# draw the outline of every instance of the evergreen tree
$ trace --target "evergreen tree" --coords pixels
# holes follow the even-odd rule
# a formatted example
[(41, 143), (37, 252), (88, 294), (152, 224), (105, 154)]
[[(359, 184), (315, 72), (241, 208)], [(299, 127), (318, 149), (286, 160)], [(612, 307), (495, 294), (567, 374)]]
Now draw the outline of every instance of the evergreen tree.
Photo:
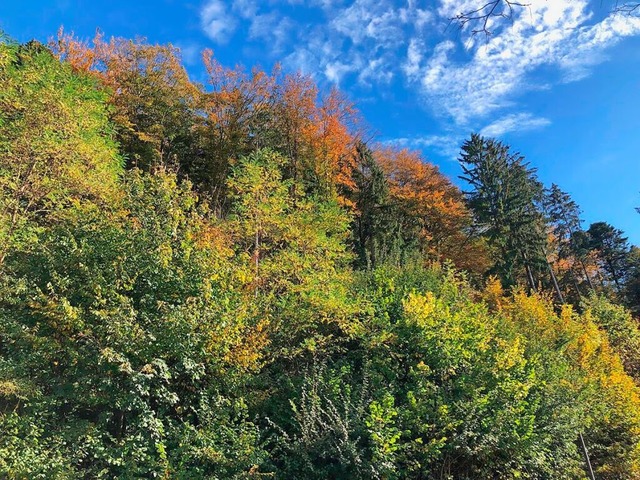
[[(577, 205), (554, 184), (544, 195), (533, 170), (506, 145), (474, 135), (464, 146), (461, 161), (471, 188), (465, 205), (461, 191), (415, 152), (358, 145), (348, 123), (351, 107), (336, 91), (316, 105), (314, 85), (293, 77), (289, 85), (258, 70), (246, 75), (210, 62), (210, 74), (218, 82), (203, 113), (181, 96), (192, 90), (166, 80), (188, 80), (171, 49), (101, 42), (97, 51), (70, 43), (61, 62), (39, 43), (15, 44), (0, 38), (0, 479), (318, 479), (585, 479), (576, 436), (582, 430), (598, 479), (640, 479), (640, 329), (631, 312), (602, 295), (589, 295), (577, 314), (571, 305), (556, 306), (543, 294), (527, 294), (521, 286), (506, 292), (495, 278), (479, 291), (445, 262), (483, 274), (488, 247), (505, 284), (536, 283), (580, 259), (586, 279), (601, 277), (604, 291), (615, 289), (637, 313), (640, 257), (618, 230), (601, 221), (581, 231)], [(175, 163), (188, 168), (193, 152), (204, 155), (196, 186), (166, 167)], [(145, 167), (124, 171), (121, 158)], [(218, 195), (220, 203), (199, 197), (195, 191)], [(109, 93), (102, 88), (112, 80), (121, 87)], [(354, 272), (354, 252), (364, 269)]]
[(359, 265), (368, 268), (373, 268), (386, 260), (390, 259), (394, 253), (398, 256), (399, 252), (407, 249), (408, 245), (402, 245), (402, 234), (409, 234), (406, 230), (407, 224), (403, 226), (399, 217), (399, 213), (392, 203), (388, 182), (383, 170), (375, 159), (371, 150), (365, 144), (361, 143), (356, 146), (357, 162), (357, 167), (354, 171), (353, 176), (356, 187), (354, 196), (357, 213), (354, 219), (354, 246)]
[(637, 316), (640, 312), (640, 249), (636, 246), (632, 246), (629, 252), (627, 264), (627, 276), (624, 289), (624, 300), (627, 307)]
[(623, 232), (616, 228), (605, 222), (597, 222), (592, 224), (587, 231), (590, 249), (595, 251), (601, 268), (605, 275), (605, 281), (608, 283), (613, 283), (617, 292), (620, 294), (627, 275), (630, 247), (627, 238), (623, 236)]
[(565, 257), (570, 254), (570, 249), (569, 245), (572, 234), (581, 229), (581, 225), (582, 221), (580, 217), (581, 212), (579, 207), (569, 194), (563, 191), (553, 182), (551, 188), (545, 189), (544, 206), (547, 220), (551, 226), (562, 256)]
[(472, 190), (466, 193), (468, 203), (473, 213), (478, 227), (494, 250), (495, 264), (494, 271), (506, 285), (514, 285), (523, 271), (531, 288), (536, 289), (535, 272), (543, 269), (546, 263), (544, 254), (545, 240), (543, 219), (537, 205), (542, 196), (543, 189), (535, 174), (535, 169), (531, 169), (519, 153), (512, 153), (509, 147), (493, 139), (487, 139), (475, 134), (463, 144), (460, 160), (464, 175), (460, 177), (471, 186)]
[(551, 246), (555, 252), (556, 262), (556, 269), (561, 272), (561, 279), (565, 292), (570, 291), (570, 284), (575, 292), (575, 303), (578, 302), (583, 290), (580, 285), (582, 279), (586, 283), (589, 290), (593, 290), (593, 285), (589, 274), (587, 270), (584, 255), (580, 254), (578, 246), (579, 235), (582, 231), (582, 221), (580, 217), (581, 212), (579, 207), (569, 194), (561, 190), (554, 182), (549, 189), (545, 189), (543, 204), (546, 220), (550, 228), (552, 237)]

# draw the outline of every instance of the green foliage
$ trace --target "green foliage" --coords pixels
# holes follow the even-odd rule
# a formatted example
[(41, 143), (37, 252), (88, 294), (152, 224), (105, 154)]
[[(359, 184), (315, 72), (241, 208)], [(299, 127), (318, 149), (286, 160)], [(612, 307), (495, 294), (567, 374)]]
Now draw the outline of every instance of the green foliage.
[(367, 268), (372, 268), (385, 263), (398, 262), (408, 256), (417, 249), (418, 231), (416, 226), (403, 225), (404, 218), (393, 204), (390, 195), (388, 182), (382, 169), (373, 157), (373, 153), (365, 144), (359, 144), (357, 148), (358, 162), (358, 168), (354, 173), (354, 180), (356, 185), (355, 202), (358, 213), (354, 219), (354, 249), (358, 257), (358, 265)]
[[(168, 168), (175, 154), (183, 160), (197, 150), (194, 104), (180, 100), (194, 92), (172, 49), (103, 43), (119, 84), (141, 87), (130, 103), (83, 74), (76, 57), (73, 69), (40, 45), (0, 42), (0, 205), (2, 245), (0, 261), (0, 479), (249, 479), (577, 479), (586, 477), (576, 439), (582, 432), (599, 479), (640, 479), (640, 332), (632, 314), (600, 294), (583, 299), (580, 315), (567, 305), (554, 307), (547, 293), (527, 294), (520, 284), (528, 282), (533, 290), (543, 267), (582, 273), (586, 282), (602, 274), (604, 291), (617, 284), (617, 295), (633, 299), (637, 260), (619, 231), (604, 223), (581, 232), (576, 205), (555, 186), (547, 194), (544, 218), (540, 206), (542, 188), (523, 159), (500, 143), (475, 136), (462, 148), (465, 173), (474, 190), (467, 196), (477, 224), (496, 255), (496, 271), (512, 289), (507, 295), (494, 277), (481, 292), (446, 261), (429, 267), (418, 244), (436, 233), (448, 250), (470, 232), (459, 190), (415, 157), (398, 158), (393, 182), (365, 144), (358, 145), (356, 171), (346, 155), (349, 132), (336, 116), (345, 108), (324, 116), (325, 128), (315, 128), (302, 107), (312, 107), (310, 85), (292, 83), (290, 96), (302, 98), (287, 115), (299, 122), (282, 132), (275, 114), (261, 124), (258, 104), (245, 112), (248, 123), (220, 128), (245, 138), (248, 156), (231, 147), (235, 138), (218, 138), (226, 147), (213, 153), (217, 171), (197, 170), (202, 190), (219, 194), (198, 198), (191, 183)], [(267, 99), (276, 82), (256, 72), (212, 93), (210, 123), (234, 120), (252, 88)], [(265, 127), (259, 138), (287, 144), (293, 158), (259, 147), (254, 133)], [(404, 180), (420, 172), (419, 195)], [(121, 169), (125, 157), (149, 170)], [(110, 115), (117, 123), (121, 147), (114, 144)], [(308, 136), (306, 146), (297, 150), (296, 131)], [(210, 73), (235, 78), (212, 63)], [(554, 261), (546, 258), (549, 245), (555, 249)], [(329, 192), (349, 190), (349, 199)], [(238, 108), (225, 115), (226, 101)], [(135, 54), (130, 66), (122, 52)], [(182, 86), (171, 87), (174, 73)]]
[[(233, 392), (251, 365), (231, 360), (251, 335), (252, 321), (234, 290), (227, 252), (206, 241), (208, 225), (187, 185), (178, 186), (171, 175), (149, 177), (134, 171), (125, 178), (123, 210), (106, 215), (99, 211), (72, 222), (60, 222), (42, 234), (39, 243), (28, 250), (12, 252), (7, 258), (2, 287), (2, 380), (29, 386), (2, 398), (8, 422), (17, 412), (38, 441), (43, 455), (51, 449), (61, 452), (64, 468), (97, 478), (132, 478), (173, 475), (184, 478), (207, 478), (221, 468), (231, 473), (249, 469), (254, 462), (255, 430), (247, 420), (242, 399), (234, 399)], [(16, 463), (9, 463), (3, 472), (21, 477), (29, 475)]]
[(617, 291), (620, 292), (625, 281), (628, 264), (629, 248), (630, 248), (626, 237), (623, 237), (623, 232), (604, 222), (596, 222), (591, 225), (587, 231), (590, 249), (596, 251), (607, 281), (613, 283)]
[(278, 422), (270, 424), (271, 459), (276, 478), (307, 478), (311, 479), (338, 478), (366, 478), (371, 472), (371, 464), (368, 457), (370, 453), (366, 440), (367, 431), (363, 419), (366, 415), (368, 395), (366, 380), (357, 382), (357, 372), (348, 364), (334, 364), (330, 366), (316, 363), (301, 371), (297, 384), (288, 405), (279, 405), (279, 408), (286, 409), (289, 417), (278, 418)]
[(633, 313), (637, 317), (640, 312), (640, 250), (637, 246), (632, 246), (627, 257), (627, 264), (626, 279), (624, 287), (624, 300), (626, 305)]
[(494, 140), (484, 138), (475, 134), (463, 144), (460, 160), (464, 174), (461, 178), (468, 182), (472, 189), (467, 195), (469, 205), (474, 214), (476, 221), (488, 239), (491, 247), (495, 250), (496, 262), (493, 273), (497, 274), (505, 284), (511, 286), (517, 283), (519, 275), (524, 273), (518, 269), (526, 270), (526, 275), (531, 288), (536, 288), (532, 270), (541, 268), (547, 263), (544, 256), (545, 240), (541, 214), (536, 205), (542, 198), (543, 187), (535, 176), (535, 169), (531, 169), (519, 153), (512, 153), (509, 147)]
[[(389, 307), (379, 312), (387, 318), (388, 325), (372, 344), (378, 352), (371, 361), (375, 372), (385, 375), (378, 383), (392, 386), (398, 418), (395, 427), (402, 433), (396, 454), (398, 470), (409, 478), (428, 478), (439, 475), (449, 478), (582, 478), (581, 462), (575, 443), (577, 432), (590, 430), (587, 436), (593, 448), (601, 442), (610, 445), (591, 459), (602, 473), (616, 471), (620, 478), (635, 478), (638, 466), (633, 460), (638, 447), (637, 416), (638, 391), (623, 372), (617, 357), (609, 351), (605, 340), (596, 330), (588, 315), (581, 319), (568, 311), (559, 318), (546, 300), (517, 293), (510, 299), (505, 297), (501, 310), (491, 314), (485, 306), (474, 301), (464, 282), (448, 274), (428, 291), (420, 290), (403, 294), (402, 311), (397, 310), (397, 301), (383, 300)], [(389, 292), (381, 298), (397, 297), (396, 279), (377, 276), (376, 290)], [(620, 430), (623, 420), (630, 428)], [(602, 442), (602, 432), (607, 432), (608, 438)]]
[(612, 347), (620, 357), (627, 372), (640, 385), (640, 327), (637, 320), (623, 307), (612, 303), (602, 295), (592, 295), (583, 302), (586, 317), (590, 319), (606, 332)]
[(550, 245), (556, 256), (555, 261), (555, 268), (558, 272), (559, 284), (564, 293), (565, 299), (570, 299), (572, 304), (578, 304), (583, 293), (594, 291), (594, 286), (587, 268), (587, 252), (581, 247), (579, 239), (583, 236), (581, 214), (579, 206), (573, 201), (568, 193), (562, 191), (556, 184), (552, 184), (551, 188), (545, 190), (543, 205), (544, 213), (549, 227), (551, 240)]
[(93, 202), (104, 205), (115, 200), (118, 176), (121, 172), (122, 162), (112, 138), (113, 130), (108, 121), (108, 110), (105, 103), (106, 96), (90, 78), (74, 74), (69, 65), (62, 64), (43, 46), (35, 41), (24, 45), (0, 44), (0, 174), (0, 240), (4, 252), (13, 242), (32, 241), (38, 226), (45, 221), (52, 222), (66, 206)]
[(242, 158), (233, 169), (228, 182), (232, 203), (228, 225), (242, 269), (252, 269), (247, 278), (261, 307), (270, 318), (273, 346), (295, 355), (299, 347), (312, 349), (328, 335), (344, 333), (348, 335), (359, 325), (349, 317), (356, 312), (347, 294), (348, 273), (346, 269), (351, 257), (345, 246), (348, 235), (348, 217), (335, 200), (304, 196), (301, 188), (293, 182), (282, 180), (283, 157), (269, 150), (260, 150), (250, 156)]

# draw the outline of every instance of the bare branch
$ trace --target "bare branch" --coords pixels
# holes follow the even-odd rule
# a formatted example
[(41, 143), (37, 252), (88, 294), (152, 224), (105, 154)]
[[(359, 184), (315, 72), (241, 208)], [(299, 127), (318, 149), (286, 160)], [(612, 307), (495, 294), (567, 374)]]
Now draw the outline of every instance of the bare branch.
[(477, 28), (472, 29), (472, 34), (475, 35), (479, 33), (483, 33), (488, 36), (492, 34), (489, 28), (489, 23), (492, 18), (512, 19), (516, 8), (523, 8), (529, 6), (527, 4), (512, 0), (492, 0), (487, 2), (477, 9), (465, 12), (462, 12), (451, 18), (451, 21), (457, 23), (461, 29), (470, 24), (477, 24)]
[[(513, 19), (514, 13), (517, 9), (528, 7), (529, 4), (513, 0), (478, 0), (479, 7), (475, 9), (459, 13), (450, 19), (451, 23), (456, 23), (461, 30), (469, 25), (473, 27), (471, 32), (474, 36), (479, 33), (483, 33), (487, 36), (491, 36), (490, 21), (495, 18), (509, 19)], [(612, 10), (617, 13), (632, 14), (640, 14), (640, 2), (623, 2), (619, 0), (614, 0)]]
[(617, 12), (631, 15), (637, 11), (640, 12), (640, 2), (621, 3), (618, 1), (615, 2), (614, 11)]

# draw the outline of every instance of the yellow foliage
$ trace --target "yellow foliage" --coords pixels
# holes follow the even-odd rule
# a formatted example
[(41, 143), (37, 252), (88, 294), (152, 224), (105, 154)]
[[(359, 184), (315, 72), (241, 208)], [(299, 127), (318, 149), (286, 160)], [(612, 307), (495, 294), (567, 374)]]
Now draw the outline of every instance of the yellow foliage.
[[(600, 406), (598, 411), (587, 412), (590, 416), (600, 424), (608, 424), (613, 431), (623, 425), (632, 436), (630, 441), (634, 442), (636, 452), (640, 452), (640, 390), (631, 378), (625, 372), (620, 358), (613, 350), (604, 331), (600, 330), (594, 322), (589, 311), (581, 316), (576, 314), (571, 306), (563, 306), (559, 315), (554, 312), (552, 303), (549, 299), (539, 295), (527, 295), (522, 291), (516, 291), (510, 300), (506, 298), (504, 312), (508, 321), (513, 322), (515, 328), (526, 338), (529, 349), (547, 349), (555, 345), (571, 363), (579, 374), (574, 380), (575, 384), (567, 385), (579, 395), (587, 391), (598, 392)], [(623, 466), (611, 463), (601, 466), (598, 470), (599, 478), (633, 478), (640, 478), (640, 462), (636, 459)], [(565, 385), (568, 380), (562, 380)]]
[(228, 364), (246, 371), (253, 371), (260, 367), (260, 362), (263, 356), (265, 347), (269, 344), (267, 329), (269, 324), (268, 320), (260, 320), (255, 326), (248, 328), (241, 332), (240, 336), (225, 355), (225, 360)]
[(497, 340), (498, 349), (496, 355), (496, 363), (495, 368), (497, 372), (506, 371), (517, 365), (522, 366), (527, 362), (524, 357), (525, 345), (521, 336), (519, 336), (514, 339), (507, 340), (499, 338)]
[(482, 296), (484, 300), (492, 311), (496, 311), (502, 309), (502, 302), (505, 295), (502, 285), (499, 279), (494, 276), (490, 276), (487, 282)]
[(427, 325), (430, 317), (436, 309), (436, 298), (432, 292), (428, 292), (424, 294), (419, 294), (411, 293), (403, 303), (403, 307), (408, 319), (409, 319), (417, 325), (422, 326)]

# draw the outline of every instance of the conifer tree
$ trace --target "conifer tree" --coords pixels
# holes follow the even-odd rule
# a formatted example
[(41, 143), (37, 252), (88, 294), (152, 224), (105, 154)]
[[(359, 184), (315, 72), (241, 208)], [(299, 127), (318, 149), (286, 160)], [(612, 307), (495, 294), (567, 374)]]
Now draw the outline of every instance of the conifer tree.
[(357, 162), (358, 166), (353, 175), (356, 187), (355, 200), (356, 208), (358, 213), (354, 220), (354, 242), (359, 265), (369, 268), (373, 268), (391, 255), (394, 247), (400, 240), (401, 226), (391, 200), (388, 182), (382, 169), (375, 159), (371, 150), (365, 144), (361, 143), (356, 148)]
[(580, 217), (581, 212), (580, 208), (570, 195), (560, 189), (554, 182), (549, 189), (545, 189), (543, 204), (545, 214), (552, 238), (552, 246), (555, 250), (556, 264), (565, 265), (564, 270), (569, 278), (567, 283), (572, 283), (577, 295), (582, 295), (581, 280), (585, 281), (589, 290), (594, 290), (591, 278), (587, 269), (584, 256), (579, 253), (579, 240), (582, 230), (582, 221)]
[(627, 238), (623, 236), (622, 231), (605, 222), (597, 222), (590, 225), (587, 232), (589, 239), (589, 244), (591, 249), (596, 251), (599, 262), (602, 270), (605, 274), (606, 282), (614, 284), (617, 292), (620, 293), (624, 283), (628, 267), (628, 260), (630, 248)]
[(531, 169), (519, 153), (512, 153), (509, 147), (493, 139), (486, 139), (476, 134), (463, 144), (460, 160), (464, 175), (460, 177), (473, 188), (465, 194), (480, 230), (494, 250), (495, 262), (494, 273), (498, 274), (506, 285), (514, 285), (523, 271), (531, 288), (535, 290), (536, 286), (535, 272), (544, 268), (546, 261), (544, 254), (545, 241), (543, 219), (536, 203), (541, 199), (543, 188), (537, 178), (535, 169)]

